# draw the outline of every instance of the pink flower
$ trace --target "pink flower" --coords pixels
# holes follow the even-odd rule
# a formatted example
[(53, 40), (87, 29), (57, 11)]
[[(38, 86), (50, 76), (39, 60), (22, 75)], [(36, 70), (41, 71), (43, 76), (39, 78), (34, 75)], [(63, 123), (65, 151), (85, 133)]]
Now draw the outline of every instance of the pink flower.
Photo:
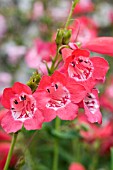
[(35, 2), (33, 6), (32, 17), (33, 20), (36, 20), (43, 16), (44, 12), (44, 10), (43, 3), (41, 2)]
[(85, 170), (84, 166), (83, 165), (79, 163), (74, 162), (70, 164), (72, 165), (69, 166), (69, 170)]
[(88, 93), (87, 95), (83, 101), (85, 112), (85, 113), (87, 117), (89, 122), (93, 123), (95, 122), (102, 123), (102, 117), (101, 113), (99, 109), (100, 106), (98, 97), (98, 93), (97, 89), (93, 89), (92, 92)]
[(31, 90), (28, 86), (18, 82), (15, 82), (12, 88), (8, 88), (4, 89), (3, 95), (2, 98), (2, 104), (8, 111), (3, 117), (1, 121), (1, 125), (2, 127), (7, 133), (16, 132), (21, 129), (23, 125), (27, 130), (40, 129), (42, 125), (44, 119), (41, 113), (37, 108), (37, 102)]
[[(85, 50), (78, 49), (74, 50), (71, 50), (69, 49), (62, 51), (62, 55), (65, 62), (64, 67), (65, 72), (69, 77), (73, 79), (77, 82), (82, 83), (87, 89), (88, 90), (92, 89), (96, 83), (100, 81), (104, 81), (105, 79), (106, 72), (107, 72), (109, 67), (107, 61), (104, 59), (100, 57), (91, 57), (91, 59), (89, 55), (90, 55), (89, 51)], [(101, 66), (100, 64), (101, 62)]]
[(57, 71), (50, 77), (51, 76), (43, 76), (38, 88), (34, 95), (39, 104), (38, 107), (41, 111), (43, 114), (45, 118), (45, 121), (48, 122), (52, 120), (57, 116), (61, 119), (64, 120), (73, 120), (77, 115), (78, 110), (78, 106), (77, 103), (78, 103), (85, 97), (86, 93), (86, 91), (84, 87), (83, 86), (76, 83), (71, 79), (67, 79), (64, 75)]

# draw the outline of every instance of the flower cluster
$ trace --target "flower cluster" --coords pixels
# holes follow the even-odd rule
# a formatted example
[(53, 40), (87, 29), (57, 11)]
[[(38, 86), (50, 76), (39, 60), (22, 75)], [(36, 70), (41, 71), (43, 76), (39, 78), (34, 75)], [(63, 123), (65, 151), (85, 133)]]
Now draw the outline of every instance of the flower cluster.
[(43, 122), (49, 122), (53, 120), (57, 116), (63, 120), (74, 120), (78, 113), (78, 108), (84, 108), (86, 114), (89, 121), (93, 123), (95, 122), (102, 123), (102, 116), (99, 109), (98, 92), (97, 88), (95, 90), (95, 85), (105, 80), (105, 76), (107, 71), (109, 67), (107, 61), (100, 57), (89, 57), (90, 54), (88, 50), (83, 49), (79, 49), (74, 43), (70, 43), (70, 48), (62, 48), (63, 66), (56, 71), (50, 76), (43, 75), (39, 84), (37, 88), (34, 93), (31, 91), (30, 87), (19, 82), (14, 83), (13, 88), (6, 88), (3, 93), (2, 100), (1, 99), (2, 105), (9, 111), (5, 115), (1, 121), (1, 125), (7, 133), (16, 132), (21, 129), (23, 125), (27, 130), (36, 129), (41, 129)]

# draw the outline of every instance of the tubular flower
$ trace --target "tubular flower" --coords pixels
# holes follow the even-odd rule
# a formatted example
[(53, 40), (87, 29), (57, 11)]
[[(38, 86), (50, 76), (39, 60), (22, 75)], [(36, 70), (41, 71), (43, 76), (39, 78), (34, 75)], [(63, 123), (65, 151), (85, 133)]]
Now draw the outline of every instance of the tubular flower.
[(45, 118), (45, 121), (48, 122), (52, 120), (57, 116), (63, 120), (73, 120), (77, 115), (78, 111), (78, 107), (77, 103), (78, 103), (83, 100), (83, 99), (86, 95), (86, 89), (81, 85), (76, 83), (76, 82), (69, 78), (67, 80), (66, 78), (63, 74), (57, 71), (50, 77), (51, 76), (43, 76), (38, 88), (34, 95), (39, 104), (39, 108), (43, 114)]
[(3, 128), (7, 133), (16, 132), (22, 128), (22, 125), (25, 125), (24, 126), (27, 130), (40, 129), (42, 125), (44, 119), (41, 113), (37, 108), (37, 102), (33, 95), (31, 90), (28, 86), (18, 82), (15, 82), (12, 88), (8, 88), (4, 89), (3, 95), (2, 98), (2, 104), (8, 111), (3, 117), (1, 121), (1, 125)]
[[(69, 54), (67, 50), (66, 50), (62, 53), (65, 62), (64, 67), (65, 72), (69, 77), (73, 79), (77, 82), (81, 83), (89, 90), (91, 90), (97, 82), (102, 81), (106, 80), (105, 79), (106, 72), (107, 72), (109, 67), (107, 61), (104, 59), (100, 57), (94, 57), (90, 58), (89, 55), (90, 55), (89, 51), (85, 50), (77, 49), (75, 50), (69, 50)], [(69, 55), (67, 58), (67, 54)]]
[(113, 37), (96, 37), (98, 38), (94, 38), (86, 43), (86, 44), (83, 45), (83, 48), (87, 48), (88, 50), (102, 54), (107, 54), (105, 55), (113, 56), (113, 47), (112, 49), (111, 44), (113, 44)]

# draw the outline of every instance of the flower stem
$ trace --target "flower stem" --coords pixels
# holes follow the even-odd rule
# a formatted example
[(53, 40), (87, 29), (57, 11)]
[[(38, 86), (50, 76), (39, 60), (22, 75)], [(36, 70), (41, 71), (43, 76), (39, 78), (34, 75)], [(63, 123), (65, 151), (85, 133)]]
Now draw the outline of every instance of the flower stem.
[(79, 1), (80, 0), (75, 0), (73, 1), (72, 2), (72, 6), (69, 14), (66, 22), (65, 27), (66, 29), (69, 25), (70, 21), (71, 18), (76, 5)]
[[(59, 141), (56, 137), (54, 140), (55, 140), (54, 145), (54, 152), (53, 165), (53, 170), (58, 170), (58, 164), (59, 150)], [(55, 128), (58, 132), (59, 131), (60, 125), (60, 121), (61, 121), (57, 116), (55, 123)]]
[(113, 147), (111, 147), (110, 151), (111, 149), (111, 170), (113, 170)]
[(10, 149), (8, 153), (7, 159), (4, 167), (4, 170), (8, 170), (8, 169), (11, 159), (14, 148), (16, 141), (18, 133), (17, 131), (17, 133), (13, 133), (13, 135), (11, 143)]

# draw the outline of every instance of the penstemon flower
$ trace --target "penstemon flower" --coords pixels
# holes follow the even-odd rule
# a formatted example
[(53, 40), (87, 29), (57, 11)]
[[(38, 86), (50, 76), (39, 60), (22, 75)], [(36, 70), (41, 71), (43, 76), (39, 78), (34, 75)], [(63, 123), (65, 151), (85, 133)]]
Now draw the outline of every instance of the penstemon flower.
[(13, 88), (6, 88), (3, 93), (2, 100), (2, 104), (8, 111), (4, 116), (1, 121), (1, 125), (3, 128), (7, 133), (16, 132), (21, 129), (23, 125), (27, 130), (40, 129), (42, 125), (44, 119), (41, 113), (38, 109), (37, 106), (37, 102), (31, 90), (28, 86), (18, 82), (17, 82), (11, 87)]
[[(40, 14), (40, 19), (36, 19), (35, 13), (30, 14), (26, 14), (27, 23), (22, 19), (23, 15), (18, 10), (17, 14), (21, 15), (17, 18), (32, 28), (30, 32), (28, 28), (25, 30), (29, 33), (35, 30), (30, 22), (32, 18), (34, 24), (38, 22), (39, 35), (44, 38), (42, 41), (41, 37), (36, 38), (33, 45), (25, 55), (25, 48), (24, 51), (25, 57), (24, 59), (28, 67), (36, 70), (30, 78), (26, 85), (16, 81), (13, 86), (4, 89), (2, 98), (0, 94), (0, 107), (2, 111), (0, 113), (0, 123), (3, 129), (8, 133), (12, 133), (12, 141), (9, 135), (4, 135), (0, 130), (0, 136), (2, 140), (11, 141), (11, 145), (8, 143), (0, 142), (0, 154), (5, 162), (2, 162), (2, 169), (8, 170), (12, 155), (15, 159), (19, 158), (17, 162), (14, 161), (15, 166), (18, 170), (25, 163), (25, 169), (50, 169), (54, 170), (63, 169), (75, 170), (96, 169), (101, 169), (101, 166), (97, 166), (98, 160), (97, 162), (98, 157), (97, 152), (102, 150), (98, 147), (102, 145), (112, 146), (112, 137), (113, 130), (112, 125), (112, 121), (104, 127), (100, 130), (100, 127), (90, 123), (95, 123), (102, 124), (102, 115), (100, 111), (100, 107), (97, 86), (100, 83), (105, 81), (105, 77), (109, 67), (108, 63), (104, 58), (97, 56), (90, 56), (90, 51), (92, 51), (104, 54), (108, 54), (112, 56), (113, 52), (111, 45), (113, 41), (113, 37), (97, 37), (98, 33), (97, 27), (93, 20), (88, 18), (85, 16), (71, 19), (72, 15), (79, 13), (91, 12), (94, 8), (92, 1), (90, 0), (85, 1), (81, 0), (77, 6), (78, 0), (74, 0), (64, 27), (58, 29), (53, 42), (48, 42), (52, 36), (52, 30), (56, 27), (52, 25), (53, 21), (46, 16), (47, 12), (50, 18), (51, 12), (49, 3), (45, 1), (41, 3), (42, 7), (43, 15)], [(22, 155), (15, 157), (13, 153), (19, 130), (23, 133), (18, 140), (17, 150), (20, 146), (20, 152), (14, 152)], [(21, 38), (16, 37), (17, 45), (29, 45), (28, 37), (25, 41), (21, 42)], [(37, 131), (29, 132), (25, 130), (38, 130), (42, 128), (43, 122), (44, 124), (41, 135), (41, 133), (36, 136)], [(89, 149), (88, 143), (92, 143), (91, 150), (92, 158), (85, 152), (90, 150)], [(112, 97), (112, 87), (110, 86), (106, 93)], [(31, 139), (24, 145), (24, 134), (27, 134), (26, 137)], [(101, 139), (104, 139), (110, 137), (110, 144), (108, 141), (102, 142)], [(23, 66), (20, 60), (20, 63), (16, 63), (16, 67)], [(48, 157), (48, 153), (53, 154), (53, 161), (51, 161), (51, 156)], [(31, 143), (34, 137), (37, 140), (31, 146)], [(39, 157), (35, 158), (38, 154), (41, 161), (37, 161)], [(15, 2), (13, 6), (18, 6), (19, 4)], [(9, 35), (14, 31), (8, 30)], [(41, 144), (40, 148), (37, 149), (38, 144)], [(42, 154), (46, 149), (47, 153)], [(68, 25), (72, 20), (72, 25)], [(105, 132), (105, 127), (109, 130)], [(50, 141), (46, 138), (50, 136)], [(24, 69), (21, 73), (25, 74)], [(63, 141), (64, 139), (68, 139), (68, 141)], [(87, 155), (84, 160), (84, 154)], [(2, 108), (1, 104), (3, 105), (5, 109)], [(15, 56), (17, 56), (17, 52), (15, 52)], [(68, 121), (62, 121), (60, 120), (70, 120)], [(84, 153), (81, 155), (81, 150)], [(43, 163), (42, 158), (45, 158)], [(35, 7), (38, 8), (37, 3)], [(50, 122), (56, 118), (52, 123)], [(78, 119), (74, 119), (78, 116)], [(1, 159), (0, 160), (0, 166), (1, 164)], [(11, 71), (13, 74), (13, 69)], [(32, 148), (34, 149), (32, 153)], [(46, 140), (47, 146), (45, 143)]]
[[(63, 57), (64, 61), (64, 69), (65, 74), (77, 82), (78, 82), (84, 85), (89, 91), (100, 81), (104, 81), (105, 79), (106, 72), (108, 71), (109, 67), (109, 66), (106, 60), (100, 57), (90, 57), (90, 54), (88, 50), (83, 50), (81, 49), (71, 50), (66, 49), (62, 50)], [(101, 62), (101, 67), (100, 65)]]
[(78, 103), (83, 100), (86, 95), (86, 89), (81, 85), (75, 82), (69, 78), (67, 78), (61, 73), (57, 71), (50, 77), (51, 76), (43, 76), (38, 88), (34, 94), (35, 97), (39, 104), (38, 105), (39, 111), (40, 109), (44, 116), (46, 122), (53, 120), (56, 116), (57, 116), (63, 120), (73, 120), (77, 115), (78, 111), (78, 107), (77, 103)]

